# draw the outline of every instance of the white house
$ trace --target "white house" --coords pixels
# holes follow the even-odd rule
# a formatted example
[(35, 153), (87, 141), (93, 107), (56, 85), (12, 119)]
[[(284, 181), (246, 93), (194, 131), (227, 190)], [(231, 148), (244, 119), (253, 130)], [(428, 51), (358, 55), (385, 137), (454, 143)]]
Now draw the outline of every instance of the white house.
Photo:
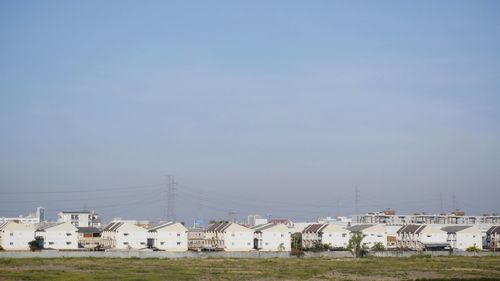
[(402, 249), (423, 250), (427, 250), (444, 249), (449, 247), (447, 240), (448, 234), (439, 227), (431, 225), (419, 225), (411, 224), (401, 227), (397, 232), (397, 247)]
[(489, 228), (486, 233), (486, 245), (487, 245), (489, 249), (496, 250), (500, 248), (500, 226), (493, 226)]
[(376, 224), (359, 224), (361, 225), (356, 225), (348, 228), (351, 233), (351, 237), (355, 233), (361, 233), (363, 236), (363, 241), (362, 239), (363, 244), (369, 248), (373, 247), (375, 244), (380, 243), (387, 249), (387, 233), (384, 225)]
[(77, 227), (100, 227), (101, 225), (98, 215), (93, 211), (63, 211), (58, 214), (58, 222), (68, 222), (72, 224)]
[(252, 228), (254, 232), (254, 248), (258, 250), (265, 251), (291, 251), (291, 236), (288, 227), (282, 224), (277, 224), (269, 223), (256, 226)]
[(29, 242), (35, 240), (35, 227), (32, 225), (22, 224), (10, 221), (6, 222), (0, 224), (0, 246), (5, 250), (29, 250)]
[(147, 246), (151, 248), (151, 247), (155, 247), (161, 250), (172, 251), (188, 251), (188, 241), (187, 234), (188, 230), (185, 226), (180, 223), (176, 222), (169, 222), (156, 225), (148, 229), (148, 233)]
[(43, 224), (39, 226), (35, 233), (35, 236), (43, 241), (43, 248), (56, 249), (63, 250), (78, 249), (78, 230), (75, 226), (68, 222), (61, 222), (54, 224)]
[(147, 240), (148, 232), (145, 228), (126, 222), (112, 222), (105, 227), (101, 233), (101, 237), (104, 247), (110, 248), (123, 249), (141, 249), (147, 247)]
[(454, 225), (452, 226), (446, 226), (441, 229), (447, 233), (447, 241), (453, 249), (461, 250), (465, 250), (469, 247), (474, 246), (482, 250), (482, 234), (479, 228), (475, 225), (470, 226), (462, 225)]
[(205, 249), (217, 250), (232, 251), (249, 251), (253, 249), (254, 241), (254, 230), (235, 223), (229, 222), (219, 222), (214, 224), (213, 224), (207, 229), (205, 234), (206, 238), (205, 245)]
[(325, 244), (335, 248), (344, 248), (348, 246), (349, 241), (350, 237), (349, 232), (346, 228), (339, 225), (329, 224), (311, 224), (303, 230), (302, 235), (302, 242), (304, 247), (307, 248), (313, 247), (316, 244)]

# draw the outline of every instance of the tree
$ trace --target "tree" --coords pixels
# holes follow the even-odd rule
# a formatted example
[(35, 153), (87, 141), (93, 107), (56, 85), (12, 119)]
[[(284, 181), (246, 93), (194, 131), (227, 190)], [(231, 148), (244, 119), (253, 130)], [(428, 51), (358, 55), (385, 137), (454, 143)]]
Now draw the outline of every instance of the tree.
[(375, 242), (371, 249), (371, 250), (376, 251), (384, 251), (385, 249), (384, 245), (380, 242)]
[(35, 240), (30, 241), (28, 244), (31, 251), (37, 251), (43, 249), (43, 239), (39, 238), (41, 237), (36, 237)]
[(299, 232), (295, 233), (294, 232), (291, 236), (291, 255), (299, 257), (303, 257), (304, 255), (303, 247), (302, 242), (302, 234)]
[(350, 238), (347, 249), (353, 253), (356, 257), (363, 257), (367, 252), (367, 247), (362, 243), (363, 237), (364, 236), (360, 233), (354, 233), (354, 235)]

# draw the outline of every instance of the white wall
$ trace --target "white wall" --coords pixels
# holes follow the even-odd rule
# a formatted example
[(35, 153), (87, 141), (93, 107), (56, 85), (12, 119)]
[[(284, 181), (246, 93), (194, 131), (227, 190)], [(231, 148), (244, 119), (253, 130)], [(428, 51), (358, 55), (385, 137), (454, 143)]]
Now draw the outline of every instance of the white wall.
[(68, 223), (64, 223), (66, 224), (56, 226), (49, 228), (47, 228), (43, 231), (37, 231), (35, 236), (41, 236), (44, 241), (43, 248), (62, 249), (78, 249), (78, 236), (75, 227)]
[(35, 240), (35, 228), (11, 222), (10, 225), (0, 231), (0, 246), (5, 250), (29, 250), (29, 242)]
[(160, 229), (150, 234), (150, 238), (154, 238), (154, 246), (159, 249), (169, 251), (188, 251), (188, 244), (187, 231), (166, 230)]
[(260, 251), (291, 251), (291, 237), (289, 231), (264, 231), (258, 234), (258, 238), (262, 240), (261, 247)]
[(227, 231), (220, 236), (224, 242), (225, 250), (228, 251), (249, 251), (253, 249), (253, 243), (254, 235), (253, 231)]

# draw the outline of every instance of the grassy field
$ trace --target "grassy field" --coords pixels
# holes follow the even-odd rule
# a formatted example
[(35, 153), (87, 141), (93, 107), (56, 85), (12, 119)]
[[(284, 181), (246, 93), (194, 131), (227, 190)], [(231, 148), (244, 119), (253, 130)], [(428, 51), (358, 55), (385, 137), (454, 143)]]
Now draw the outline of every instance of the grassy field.
[(383, 258), (345, 259), (311, 258), (302, 259), (298, 258), (284, 259), (188, 259), (165, 260), (155, 259), (120, 259), (86, 258), (30, 259), (0, 259), (0, 280), (183, 280), (417, 280), (436, 280), (451, 279), (474, 280), (500, 280), (500, 257), (414, 257), (410, 258)]

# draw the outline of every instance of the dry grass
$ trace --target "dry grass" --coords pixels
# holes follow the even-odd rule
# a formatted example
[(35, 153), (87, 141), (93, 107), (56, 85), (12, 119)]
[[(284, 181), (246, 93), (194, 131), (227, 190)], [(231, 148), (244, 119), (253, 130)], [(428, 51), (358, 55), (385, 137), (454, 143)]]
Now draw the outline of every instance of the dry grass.
[(300, 258), (280, 259), (178, 259), (174, 260), (150, 259), (69, 258), (45, 259), (0, 259), (0, 280), (183, 280), (418, 280), (443, 280), (447, 279), (478, 280), (500, 280), (500, 257), (413, 257), (411, 258), (373, 258), (357, 259)]

